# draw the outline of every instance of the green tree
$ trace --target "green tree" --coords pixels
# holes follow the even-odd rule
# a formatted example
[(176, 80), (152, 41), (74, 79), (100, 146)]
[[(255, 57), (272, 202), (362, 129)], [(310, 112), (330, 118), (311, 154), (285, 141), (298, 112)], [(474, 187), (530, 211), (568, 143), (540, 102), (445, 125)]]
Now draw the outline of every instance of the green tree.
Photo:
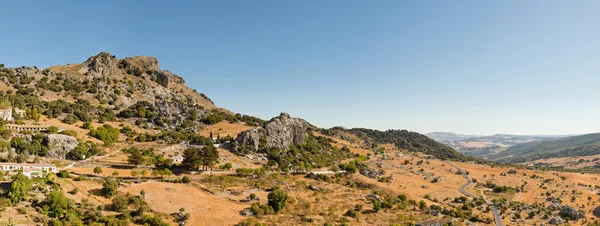
[(31, 112), (31, 118), (37, 122), (37, 120), (38, 122), (41, 116), (36, 107), (33, 107), (32, 111)]
[(31, 180), (27, 177), (22, 174), (17, 174), (11, 183), (11, 186), (8, 193), (8, 198), (11, 199), (12, 203), (15, 204), (26, 199), (27, 198), (27, 194), (31, 189)]
[(94, 173), (97, 174), (101, 174), (102, 173), (102, 169), (98, 166), (97, 165), (94, 169)]
[(140, 150), (136, 148), (132, 148), (130, 151), (130, 155), (128, 157), (128, 162), (131, 164), (135, 165), (136, 167), (139, 165), (143, 165), (145, 161), (143, 154)]
[(55, 218), (62, 218), (67, 212), (70, 206), (69, 200), (58, 190), (53, 190), (47, 197), (45, 201), (45, 203), (48, 207), (48, 216)]
[(275, 212), (278, 213), (284, 209), (287, 203), (288, 197), (288, 195), (283, 191), (279, 189), (274, 189), (268, 196), (268, 205), (272, 207)]
[(205, 145), (202, 149), (202, 165), (204, 166), (204, 170), (207, 170), (209, 167), (212, 171), (214, 164), (218, 163), (219, 155), (217, 148), (216, 148), (212, 145)]
[(49, 126), (47, 132), (51, 134), (56, 134), (58, 132), (59, 128), (55, 126)]
[(382, 205), (381, 202), (375, 199), (372, 200), (373, 209), (376, 213), (377, 212), (382, 209)]
[(422, 199), (419, 203), (419, 209), (421, 210), (425, 210), (427, 207), (427, 205), (425, 201), (423, 200)]
[(89, 134), (91, 136), (103, 141), (105, 146), (106, 145), (110, 145), (117, 141), (118, 136), (120, 133), (119, 129), (115, 128), (110, 125), (106, 124), (104, 124), (104, 125), (94, 130), (91, 130)]
[(103, 184), (102, 193), (104, 196), (109, 198), (117, 194), (118, 184), (119, 183), (115, 180), (111, 179), (106, 179)]

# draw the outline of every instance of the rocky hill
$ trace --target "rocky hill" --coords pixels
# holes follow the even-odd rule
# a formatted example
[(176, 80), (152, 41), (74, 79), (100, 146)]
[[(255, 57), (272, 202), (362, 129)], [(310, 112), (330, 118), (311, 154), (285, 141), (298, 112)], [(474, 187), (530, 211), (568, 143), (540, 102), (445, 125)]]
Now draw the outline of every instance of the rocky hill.
[(57, 118), (68, 121), (78, 120), (85, 121), (95, 120), (106, 121), (114, 121), (116, 117), (122, 118), (131, 123), (150, 129), (172, 129), (180, 126), (195, 129), (203, 125), (201, 119), (212, 114), (234, 115), (225, 109), (217, 108), (211, 100), (205, 95), (187, 87), (183, 79), (179, 76), (166, 70), (161, 69), (156, 58), (144, 56), (130, 57), (119, 59), (107, 52), (102, 52), (79, 64), (71, 64), (51, 67), (42, 70), (36, 67), (0, 68), (0, 79), (3, 84), (0, 88), (15, 106), (22, 109), (36, 109), (51, 118)]
[(475, 157), (488, 158), (488, 157), (499, 153), (514, 145), (538, 141), (542, 141), (555, 139), (565, 136), (547, 136), (525, 135), (511, 135), (507, 134), (483, 135), (465, 135), (443, 132), (435, 132), (433, 133), (428, 133), (427, 136), (435, 140), (453, 148), (460, 152), (462, 154)]
[(513, 146), (504, 151), (490, 157), (490, 159), (506, 162), (512, 162), (514, 163), (531, 161), (540, 159), (551, 158), (571, 157), (578, 156), (587, 156), (600, 154), (600, 133), (592, 133), (594, 134), (589, 134), (562, 138), (550, 140), (525, 143)]
[(348, 132), (365, 140), (370, 145), (375, 146), (388, 143), (392, 144), (401, 149), (416, 152), (422, 152), (440, 159), (466, 160), (471, 158), (464, 156), (455, 150), (424, 135), (419, 133), (405, 130), (391, 130), (383, 131), (361, 128), (345, 129), (341, 127), (336, 127), (322, 131), (322, 133), (333, 136), (337, 136), (342, 132)]

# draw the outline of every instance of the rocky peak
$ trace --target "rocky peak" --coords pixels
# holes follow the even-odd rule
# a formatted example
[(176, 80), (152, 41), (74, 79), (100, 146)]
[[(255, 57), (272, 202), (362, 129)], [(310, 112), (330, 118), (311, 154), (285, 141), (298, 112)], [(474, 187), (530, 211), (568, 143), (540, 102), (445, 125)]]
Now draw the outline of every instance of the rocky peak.
[(85, 66), (79, 71), (83, 74), (85, 74), (96, 77), (109, 76), (117, 72), (117, 64), (118, 62), (115, 56), (107, 52), (103, 52), (91, 57), (81, 65)]
[(277, 148), (285, 150), (291, 145), (301, 144), (305, 143), (305, 140), (308, 135), (308, 129), (312, 127), (309, 123), (302, 119), (292, 117), (287, 113), (281, 113), (278, 117), (274, 117), (265, 125), (264, 129), (253, 129), (242, 132), (235, 141), (240, 145), (244, 145), (252, 151), (257, 151), (259, 147), (259, 138), (266, 138), (266, 144), (268, 148)]

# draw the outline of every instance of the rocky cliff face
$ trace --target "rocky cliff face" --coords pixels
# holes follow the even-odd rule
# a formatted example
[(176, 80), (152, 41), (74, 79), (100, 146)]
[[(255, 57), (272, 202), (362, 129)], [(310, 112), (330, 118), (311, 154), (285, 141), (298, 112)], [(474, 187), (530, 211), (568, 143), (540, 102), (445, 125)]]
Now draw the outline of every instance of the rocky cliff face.
[(268, 122), (264, 128), (259, 129), (255, 128), (250, 130), (245, 131), (239, 134), (235, 142), (239, 145), (244, 145), (251, 151), (258, 151), (260, 143), (260, 138), (264, 138), (266, 141), (266, 146), (269, 148), (278, 148), (284, 150), (286, 150), (290, 145), (303, 144), (308, 135), (307, 130), (312, 127), (312, 126), (302, 119), (292, 117), (286, 113), (281, 113), (279, 116), (272, 119)]
[(66, 159), (66, 155), (72, 150), (76, 148), (79, 144), (76, 138), (71, 136), (59, 134), (47, 134), (47, 140), (49, 148), (48, 152), (47, 157), (51, 158), (60, 159)]
[(260, 140), (261, 137), (264, 137), (264, 130), (261, 128), (252, 128), (254, 129), (247, 130), (240, 133), (236, 139), (236, 143), (240, 145), (245, 145), (248, 150), (252, 152), (256, 152), (259, 148)]
[(117, 64), (118, 62), (115, 56), (107, 52), (102, 52), (99, 54), (91, 57), (83, 63), (79, 73), (89, 75), (95, 77), (105, 77), (110, 76), (117, 73)]
[(280, 116), (273, 118), (265, 127), (265, 134), (267, 142), (267, 146), (270, 148), (278, 148), (283, 150), (288, 148), (291, 144), (303, 144), (307, 135), (307, 131), (309, 124), (305, 120), (297, 118), (292, 118), (289, 114), (285, 113), (281, 113)]

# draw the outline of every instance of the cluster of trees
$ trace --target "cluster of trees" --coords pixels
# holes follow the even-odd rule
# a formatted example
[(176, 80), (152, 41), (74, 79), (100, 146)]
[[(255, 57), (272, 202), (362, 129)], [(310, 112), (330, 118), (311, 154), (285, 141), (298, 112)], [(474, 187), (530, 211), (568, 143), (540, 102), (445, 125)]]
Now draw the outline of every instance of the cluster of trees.
[(67, 157), (74, 160), (83, 160), (102, 153), (102, 152), (95, 143), (93, 143), (89, 141), (85, 142), (80, 142), (78, 146), (72, 150), (67, 154)]
[(182, 163), (183, 166), (191, 170), (195, 170), (202, 167), (202, 170), (207, 170), (210, 168), (212, 171), (213, 166), (218, 163), (219, 154), (216, 148), (212, 145), (206, 145), (202, 148), (191, 147), (184, 150), (183, 155), (184, 159)]
[(139, 149), (135, 147), (132, 147), (120, 150), (124, 153), (129, 154), (128, 158), (128, 162), (136, 166), (143, 165), (152, 165), (154, 164), (157, 168), (162, 169), (169, 169), (172, 167), (173, 163), (172, 159), (168, 158), (163, 155), (156, 155), (154, 149)]
[(269, 160), (268, 165), (269, 167), (276, 166), (281, 170), (288, 172), (289, 171), (297, 171), (295, 172), (309, 171), (313, 168), (329, 167), (342, 160), (353, 157), (352, 153), (347, 148), (343, 150), (332, 146), (330, 142), (327, 138), (320, 136), (315, 136), (310, 133), (309, 132), (304, 144), (292, 145), (285, 151), (277, 148), (271, 149), (266, 152)]
[(210, 112), (210, 113), (205, 115), (201, 118), (201, 122), (210, 125), (215, 124), (224, 120), (235, 123), (238, 122), (244, 122), (248, 125), (253, 126), (264, 126), (266, 123), (266, 121), (256, 117), (252, 116), (239, 114), (233, 115), (232, 114), (215, 109)]
[(119, 113), (118, 116), (124, 118), (143, 118), (152, 119), (155, 115), (157, 108), (151, 103), (147, 101), (139, 101)]
[(455, 150), (449, 147), (429, 138), (426, 136), (419, 133), (405, 130), (391, 130), (383, 131), (361, 128), (345, 129), (341, 127), (334, 127), (330, 129), (325, 129), (320, 132), (329, 135), (334, 135), (340, 132), (348, 132), (364, 139), (369, 140), (374, 147), (381, 144), (392, 143), (398, 148), (428, 154), (440, 159), (468, 160), (472, 160), (476, 161), (476, 159), (462, 155)]
[(110, 145), (117, 141), (118, 135), (120, 134), (120, 130), (108, 124), (104, 124), (104, 125), (96, 129), (92, 129), (89, 133), (89, 135), (98, 139), (104, 142), (104, 145)]

